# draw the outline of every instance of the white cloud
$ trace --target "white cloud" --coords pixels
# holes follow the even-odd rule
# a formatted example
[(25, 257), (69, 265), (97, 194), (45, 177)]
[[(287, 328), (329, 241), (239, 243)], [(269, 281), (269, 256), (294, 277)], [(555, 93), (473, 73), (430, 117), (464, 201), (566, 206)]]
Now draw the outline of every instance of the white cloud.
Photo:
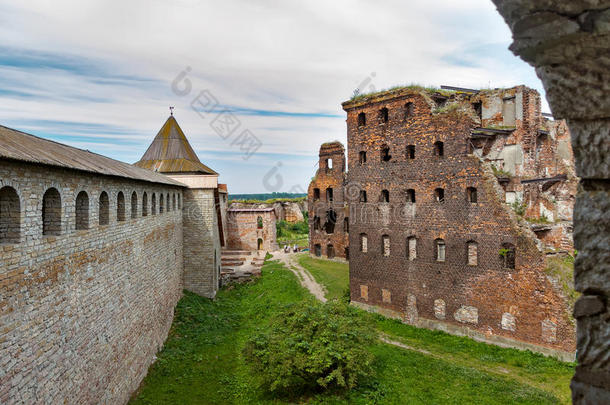
[[(62, 135), (72, 135), (79, 146), (87, 146), (84, 136), (104, 143), (102, 153), (131, 161), (138, 159), (166, 117), (168, 105), (176, 105), (176, 116), (201, 156), (230, 151), (232, 147), (210, 130), (209, 119), (202, 119), (188, 106), (194, 94), (181, 98), (170, 92), (170, 82), (187, 66), (193, 67), (190, 76), (195, 90), (210, 89), (222, 104), (260, 110), (344, 115), (340, 105), (364, 79), (374, 72), (373, 84), (377, 89), (413, 82), (435, 85), (446, 84), (468, 87), (510, 86), (522, 83), (541, 89), (532, 68), (513, 57), (506, 49), (510, 41), (510, 32), (490, 1), (472, 0), (416, 1), (309, 1), (305, 2), (228, 0), (224, 2), (185, 0), (167, 2), (159, 0), (101, 1), (34, 0), (26, 2), (0, 1), (0, 33), (4, 47), (21, 50), (35, 56), (42, 52), (55, 58), (60, 67), (40, 69), (30, 66), (8, 66), (0, 55), (0, 123), (14, 123), (24, 129), (48, 134), (59, 128)], [(263, 141), (262, 153), (311, 156), (312, 165), (316, 163), (318, 145), (325, 140), (345, 140), (344, 118), (268, 116), (244, 115), (239, 119)], [(44, 127), (45, 121), (92, 123), (125, 131), (83, 132), (70, 127)], [(228, 186), (236, 192), (259, 192), (243, 174)], [(290, 176), (305, 186), (312, 174), (295, 164)], [(265, 162), (254, 160), (240, 164), (239, 169), (256, 174)], [(122, 76), (109, 84), (97, 83), (95, 77)], [(142, 147), (121, 148), (122, 141), (138, 144)], [(29, 92), (34, 97), (23, 97), (10, 92)], [(153, 81), (133, 82), (128, 77), (139, 77)], [(116, 155), (111, 149), (112, 142), (118, 143)], [(286, 170), (290, 172), (290, 159), (285, 159)], [(66, 57), (67, 67), (60, 64)]]

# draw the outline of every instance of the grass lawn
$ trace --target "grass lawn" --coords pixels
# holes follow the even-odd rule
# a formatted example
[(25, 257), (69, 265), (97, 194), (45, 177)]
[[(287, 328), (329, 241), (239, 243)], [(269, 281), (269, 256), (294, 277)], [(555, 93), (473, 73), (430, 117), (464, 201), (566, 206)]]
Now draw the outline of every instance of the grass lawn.
[[(283, 400), (270, 398), (258, 388), (257, 374), (244, 363), (241, 352), (247, 338), (259, 329), (265, 329), (273, 315), (277, 313), (285, 303), (300, 302), (313, 299), (310, 294), (299, 285), (294, 275), (274, 260), (263, 266), (263, 277), (255, 282), (220, 291), (216, 300), (212, 301), (187, 292), (178, 304), (173, 325), (164, 347), (138, 391), (131, 400), (131, 404), (271, 404), (294, 403), (327, 404), (455, 404), (467, 403), (496, 404), (516, 403), (525, 404), (549, 404), (568, 401), (554, 387), (553, 378), (568, 381), (572, 371), (572, 366), (524, 352), (497, 348), (466, 339), (429, 331), (424, 331), (378, 317), (377, 322), (379, 328), (391, 336), (413, 346), (426, 347), (431, 353), (425, 354), (381, 343), (374, 344), (370, 349), (376, 356), (376, 376), (356, 389), (344, 394), (319, 394), (306, 398)], [(494, 369), (498, 367), (505, 368), (508, 372)], [(372, 316), (362, 310), (362, 316)]]
[(344, 295), (349, 285), (349, 268), (348, 264), (329, 260), (312, 258), (307, 253), (299, 255), (298, 260), (299, 264), (309, 271), (318, 283), (324, 286), (327, 292), (326, 299), (340, 298)]

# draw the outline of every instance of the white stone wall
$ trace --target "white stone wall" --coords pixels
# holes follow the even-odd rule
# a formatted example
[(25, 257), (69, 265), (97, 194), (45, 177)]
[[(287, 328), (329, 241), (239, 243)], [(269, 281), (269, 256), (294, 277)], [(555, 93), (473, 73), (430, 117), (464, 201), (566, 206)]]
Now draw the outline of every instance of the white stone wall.
[[(163, 214), (151, 215), (150, 205), (152, 193), (156, 193), (158, 207), (159, 193), (182, 195), (182, 188), (36, 165), (0, 161), (0, 188), (8, 185), (17, 191), (21, 205), (21, 239), (19, 243), (0, 245), (0, 404), (37, 403), (45, 404), (126, 403), (139, 384), (167, 336), (173, 317), (174, 308), (182, 293), (183, 251), (182, 213), (179, 209), (167, 211), (167, 205)], [(42, 237), (42, 196), (49, 187), (54, 187), (62, 194), (61, 232), (58, 236)], [(89, 194), (89, 229), (75, 231), (75, 196), (83, 190)], [(98, 226), (98, 197), (102, 191), (107, 191), (110, 202), (110, 219), (108, 225)], [(126, 221), (117, 222), (116, 204), (118, 191), (124, 192)], [(138, 196), (137, 218), (131, 220), (131, 195), (134, 190)], [(148, 193), (149, 215), (142, 218), (142, 192)]]

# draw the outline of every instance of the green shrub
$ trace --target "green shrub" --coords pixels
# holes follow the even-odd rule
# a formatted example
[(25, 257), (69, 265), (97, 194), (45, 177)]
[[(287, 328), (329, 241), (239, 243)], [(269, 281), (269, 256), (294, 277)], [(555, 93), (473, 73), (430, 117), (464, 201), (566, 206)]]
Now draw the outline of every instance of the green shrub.
[(375, 340), (374, 328), (369, 317), (363, 317), (353, 308), (338, 301), (332, 301), (324, 304), (313, 302), (306, 304), (300, 303), (290, 305), (273, 318), (271, 325), (248, 340), (243, 352), (254, 373), (259, 375), (263, 388), (273, 393), (281, 395), (298, 395), (330, 389), (352, 389), (363, 379), (372, 375), (374, 357), (369, 348)]

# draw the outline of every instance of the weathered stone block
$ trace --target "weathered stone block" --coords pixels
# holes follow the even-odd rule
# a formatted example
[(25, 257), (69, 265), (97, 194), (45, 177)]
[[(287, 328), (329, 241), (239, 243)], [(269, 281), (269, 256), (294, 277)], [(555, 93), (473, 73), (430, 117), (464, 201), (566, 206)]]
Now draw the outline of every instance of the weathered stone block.
[(459, 322), (465, 323), (478, 324), (478, 309), (474, 307), (470, 306), (466, 306), (462, 305), (454, 314), (454, 318)]

